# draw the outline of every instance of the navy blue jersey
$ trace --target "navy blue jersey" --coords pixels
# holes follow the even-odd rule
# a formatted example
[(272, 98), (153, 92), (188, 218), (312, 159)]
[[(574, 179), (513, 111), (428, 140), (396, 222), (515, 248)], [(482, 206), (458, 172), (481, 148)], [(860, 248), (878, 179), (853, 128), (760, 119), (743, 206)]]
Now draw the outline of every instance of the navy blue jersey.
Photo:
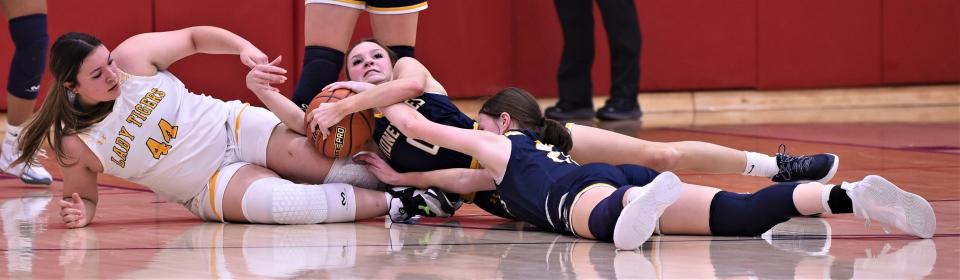
[[(472, 168), (473, 158), (464, 154), (419, 140), (406, 137), (383, 116), (379, 115), (376, 118), (376, 124), (373, 136), (381, 153), (385, 156), (388, 163), (398, 172), (419, 172), (453, 168)], [(446, 95), (425, 93), (417, 98), (406, 100), (405, 103), (412, 106), (429, 120), (439, 124), (467, 129), (476, 129), (475, 121), (461, 112)]]
[(553, 145), (543, 144), (534, 137), (514, 130), (505, 134), (511, 141), (511, 153), (504, 176), (496, 186), (504, 207), (511, 215), (544, 229), (567, 234), (573, 234), (572, 227), (569, 223), (569, 209), (576, 195), (583, 189), (591, 185), (601, 183), (610, 185), (614, 187), (647, 185), (658, 173), (648, 168), (632, 165), (613, 166), (605, 163), (595, 163), (581, 166), (564, 153), (555, 149)]

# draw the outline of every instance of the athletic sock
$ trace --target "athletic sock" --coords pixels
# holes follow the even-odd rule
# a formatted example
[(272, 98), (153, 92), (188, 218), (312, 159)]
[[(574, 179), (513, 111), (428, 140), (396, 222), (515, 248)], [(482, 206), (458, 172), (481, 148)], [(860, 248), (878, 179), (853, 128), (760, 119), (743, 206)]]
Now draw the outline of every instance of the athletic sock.
[(752, 152), (744, 151), (746, 159), (746, 163), (742, 175), (765, 177), (771, 177), (777, 174), (779, 170), (776, 162), (776, 158), (768, 155)]

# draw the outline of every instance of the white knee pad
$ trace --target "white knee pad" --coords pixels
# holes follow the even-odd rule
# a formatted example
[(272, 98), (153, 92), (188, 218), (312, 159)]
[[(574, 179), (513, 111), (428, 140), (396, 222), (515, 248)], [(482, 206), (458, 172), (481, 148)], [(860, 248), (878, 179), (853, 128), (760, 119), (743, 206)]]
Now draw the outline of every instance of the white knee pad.
[(296, 184), (284, 179), (275, 177), (270, 177), (257, 180), (250, 185), (242, 199), (242, 208), (245, 218), (252, 223), (277, 224), (306, 224), (342, 222), (355, 220), (356, 204), (353, 187), (349, 185), (336, 183), (317, 185)]
[(355, 162), (350, 158), (343, 159), (336, 159), (332, 165), (323, 183), (344, 183), (363, 188), (382, 191), (379, 187), (380, 182), (376, 177), (376, 176), (369, 172), (364, 165)]

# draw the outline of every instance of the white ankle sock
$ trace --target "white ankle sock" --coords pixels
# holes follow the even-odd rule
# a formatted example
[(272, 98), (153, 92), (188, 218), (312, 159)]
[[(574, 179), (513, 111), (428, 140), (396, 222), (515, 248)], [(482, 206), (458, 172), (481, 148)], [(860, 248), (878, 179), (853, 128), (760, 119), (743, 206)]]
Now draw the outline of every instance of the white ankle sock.
[(860, 182), (858, 181), (856, 182), (842, 182), (840, 186), (843, 189), (849, 192), (850, 191)]
[(777, 174), (779, 170), (776, 162), (776, 158), (768, 155), (752, 152), (744, 151), (746, 159), (746, 163), (742, 175), (765, 177), (771, 177)]
[(8, 123), (6, 128), (7, 136), (8, 137), (16, 137), (20, 134), (21, 130), (21, 128), (20, 126), (16, 126)]

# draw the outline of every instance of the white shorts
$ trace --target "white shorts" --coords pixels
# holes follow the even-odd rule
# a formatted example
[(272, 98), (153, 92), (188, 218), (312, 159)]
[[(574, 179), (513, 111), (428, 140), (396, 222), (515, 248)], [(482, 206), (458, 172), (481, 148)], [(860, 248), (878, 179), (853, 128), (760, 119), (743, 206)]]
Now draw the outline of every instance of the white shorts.
[(224, 221), (222, 207), (224, 192), (228, 183), (238, 169), (248, 164), (253, 164), (266, 167), (267, 145), (274, 129), (280, 122), (279, 118), (268, 110), (237, 101), (226, 102), (231, 108), (231, 114), (225, 126), (229, 135), (228, 146), (220, 167), (213, 175), (197, 196), (187, 201), (185, 205), (190, 211), (205, 221)]
[(372, 14), (406, 14), (418, 12), (428, 8), (427, 1), (425, 0), (368, 0), (364, 1), (350, 0), (305, 0), (305, 4), (329, 4), (352, 8), (366, 11)]

